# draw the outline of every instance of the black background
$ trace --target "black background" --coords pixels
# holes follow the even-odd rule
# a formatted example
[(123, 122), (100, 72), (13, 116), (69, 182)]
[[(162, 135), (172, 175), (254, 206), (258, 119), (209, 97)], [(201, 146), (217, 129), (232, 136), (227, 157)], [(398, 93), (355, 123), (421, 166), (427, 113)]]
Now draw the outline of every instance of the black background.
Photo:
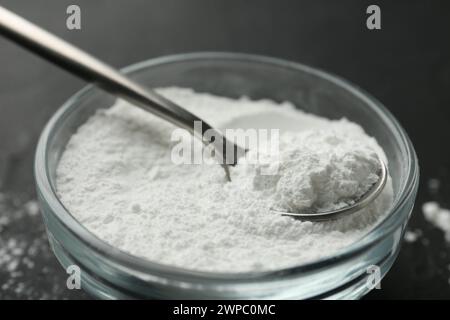
[[(365, 89), (384, 103), (406, 129), (417, 151), (421, 168), (420, 190), (410, 224), (410, 230), (421, 229), (424, 235), (413, 243), (404, 243), (400, 256), (392, 269), (382, 282), (382, 289), (371, 293), (365, 298), (450, 298), (450, 249), (443, 239), (443, 234), (424, 221), (420, 207), (424, 201), (437, 200), (445, 207), (449, 207), (450, 142), (450, 1), (322, 1), (157, 0), (91, 0), (77, 1), (55, 0), (0, 0), (0, 4), (33, 21), (117, 67), (163, 55), (196, 51), (231, 51), (261, 54), (296, 61), (323, 69), (341, 76)], [(4, 39), (0, 39), (0, 192), (16, 195), (22, 202), (34, 198), (34, 189), (32, 172), (33, 154), (37, 138), (45, 123), (60, 105), (71, 95), (83, 86), (83, 82), (34, 56)], [(36, 258), (34, 270), (25, 272), (22, 282), (35, 288), (33, 296), (10, 288), (0, 291), (0, 298), (87, 298), (86, 293), (65, 290), (66, 275), (46, 246)], [(6, 230), (0, 231), (0, 243), (11, 237), (30, 242), (45, 237), (41, 219), (26, 217), (13, 221)], [(81, 7), (82, 30), (69, 31), (66, 27), (66, 7), (74, 3)], [(381, 8), (382, 30), (371, 30), (366, 29), (366, 9), (369, 4), (378, 4)], [(430, 192), (427, 186), (430, 178), (440, 179), (439, 192)], [(8, 274), (0, 270), (0, 287)]]

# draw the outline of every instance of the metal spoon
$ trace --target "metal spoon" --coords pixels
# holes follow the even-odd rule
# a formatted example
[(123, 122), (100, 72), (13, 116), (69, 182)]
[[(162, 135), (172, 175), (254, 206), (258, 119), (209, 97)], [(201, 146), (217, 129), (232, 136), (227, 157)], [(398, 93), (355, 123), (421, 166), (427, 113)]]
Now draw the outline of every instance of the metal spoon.
[[(222, 141), (219, 148), (215, 148), (216, 154), (220, 158), (228, 180), (231, 181), (228, 165), (236, 165), (239, 158), (245, 154), (247, 150), (230, 141), (217, 130), (195, 115), (153, 91), (140, 85), (115, 69), (85, 52), (8, 10), (0, 6), (0, 34), (66, 70), (100, 87), (106, 91), (127, 101), (177, 126), (185, 129), (208, 145), (212, 141), (205, 141), (204, 137), (205, 131), (214, 132), (213, 136)], [(294, 217), (304, 220), (327, 220), (355, 212), (369, 204), (380, 194), (387, 180), (387, 170), (385, 164), (381, 161), (381, 170), (378, 182), (363, 196), (352, 205), (332, 211), (303, 214), (297, 213), (277, 212), (283, 215)], [(200, 121), (203, 125), (196, 131), (193, 121)], [(231, 152), (227, 155), (227, 150)]]
[[(239, 157), (245, 154), (245, 150), (227, 139), (217, 130), (213, 128), (205, 121), (152, 90), (145, 88), (121, 73), (117, 70), (87, 53), (8, 10), (0, 6), (0, 33), (11, 40), (79, 77), (100, 87), (106, 91), (127, 101), (179, 127), (186, 129), (193, 135), (197, 137), (207, 145), (212, 142), (204, 139), (206, 131), (210, 130), (208, 134), (223, 142), (213, 144), (222, 147), (215, 149), (216, 157), (220, 159), (228, 180), (230, 181), (229, 165), (235, 165)], [(194, 126), (194, 121), (201, 121), (202, 126)]]

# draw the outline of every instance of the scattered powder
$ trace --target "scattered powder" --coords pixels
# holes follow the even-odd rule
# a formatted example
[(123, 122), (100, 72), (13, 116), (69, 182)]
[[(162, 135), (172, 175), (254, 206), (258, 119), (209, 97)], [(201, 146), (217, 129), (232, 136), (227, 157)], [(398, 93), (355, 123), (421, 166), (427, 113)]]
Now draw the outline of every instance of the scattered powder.
[(30, 200), (24, 204), (25, 210), (26, 210), (28, 214), (33, 216), (38, 215), (40, 211), (38, 203), (36, 200)]
[(61, 158), (57, 171), (57, 191), (64, 205), (90, 231), (108, 243), (134, 255), (156, 262), (197, 270), (228, 272), (238, 272), (256, 270), (271, 270), (297, 265), (330, 255), (360, 239), (381, 219), (391, 204), (393, 193), (390, 178), (382, 194), (369, 206), (357, 213), (334, 221), (320, 222), (303, 222), (275, 214), (270, 208), (291, 210), (326, 209), (343, 206), (366, 191), (377, 178), (376, 174), (378, 167), (377, 154), (386, 161), (385, 155), (374, 139), (366, 135), (361, 127), (344, 119), (333, 121), (296, 110), (290, 103), (277, 103), (267, 100), (254, 101), (244, 98), (237, 100), (197, 93), (189, 89), (165, 88), (157, 91), (220, 128), (280, 128), (280, 157), (276, 164), (279, 168), (276, 175), (261, 175), (264, 165), (254, 165), (245, 159), (231, 169), (232, 182), (226, 182), (222, 167), (215, 165), (175, 165), (171, 160), (171, 149), (177, 142), (170, 139), (175, 127), (120, 100), (112, 108), (97, 111), (71, 138)]
[(0, 193), (0, 300), (11, 299), (55, 299), (67, 294), (67, 289), (65, 285), (66, 274), (57, 263), (49, 247), (46, 232), (40, 216), (36, 214), (37, 206), (37, 201), (28, 194)]
[(428, 180), (427, 185), (428, 189), (430, 193), (434, 194), (438, 193), (441, 184), (439, 179), (434, 178), (432, 178)]
[(441, 208), (437, 202), (431, 201), (433, 202), (427, 202), (423, 204), (422, 209), (425, 219), (443, 232), (444, 232), (445, 238), (447, 242), (450, 242), (450, 210)]
[(405, 241), (409, 243), (413, 243), (417, 241), (422, 235), (422, 231), (421, 230), (417, 230), (411, 231), (413, 230), (408, 230), (405, 232), (404, 239)]
[(0, 216), (0, 233), (10, 222), (10, 218), (6, 216)]

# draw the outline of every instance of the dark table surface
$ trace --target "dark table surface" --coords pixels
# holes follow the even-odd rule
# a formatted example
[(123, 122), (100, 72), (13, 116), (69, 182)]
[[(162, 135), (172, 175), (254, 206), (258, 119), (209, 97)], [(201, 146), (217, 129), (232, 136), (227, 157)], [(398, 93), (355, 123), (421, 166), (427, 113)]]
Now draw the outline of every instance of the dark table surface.
[[(196, 51), (230, 51), (262, 54), (300, 62), (321, 68), (346, 78), (369, 91), (386, 105), (408, 132), (419, 157), (421, 169), (420, 188), (409, 229), (422, 231), (422, 236), (415, 242), (404, 242), (398, 259), (381, 284), (382, 289), (373, 291), (365, 298), (450, 298), (450, 246), (445, 243), (442, 232), (424, 220), (420, 207), (426, 201), (437, 200), (445, 207), (450, 207), (450, 132), (448, 123), (450, 119), (450, 1), (376, 1), (381, 8), (382, 30), (370, 31), (365, 26), (367, 6), (372, 3), (364, 1), (292, 1), (132, 0), (128, 1), (100, 0), (93, 1), (41, 0), (0, 0), (0, 4), (26, 17), (117, 67), (163, 55)], [(36, 207), (32, 167), (34, 150), (38, 136), (47, 120), (66, 99), (83, 86), (83, 82), (0, 38), (0, 299), (17, 298), (47, 298), (52, 299), (90, 298), (81, 291), (71, 291), (66, 288), (66, 275), (49, 249), (41, 217)], [(69, 31), (66, 27), (66, 9), (71, 3), (81, 6), (82, 30)], [(429, 188), (431, 178), (441, 183)]]

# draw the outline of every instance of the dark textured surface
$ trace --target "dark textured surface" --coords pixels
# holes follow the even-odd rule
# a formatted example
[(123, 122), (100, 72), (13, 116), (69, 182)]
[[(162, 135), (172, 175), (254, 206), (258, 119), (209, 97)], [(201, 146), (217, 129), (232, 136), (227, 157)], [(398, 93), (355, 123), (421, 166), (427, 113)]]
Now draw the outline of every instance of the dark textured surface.
[[(424, 201), (439, 200), (443, 206), (450, 207), (450, 146), (450, 131), (448, 125), (450, 118), (450, 1), (404, 1), (378, 2), (382, 11), (382, 31), (368, 31), (365, 26), (365, 10), (369, 1), (187, 1), (181, 0), (131, 1), (1, 0), (0, 4), (24, 16), (118, 67), (161, 55), (195, 51), (231, 51), (257, 53), (297, 61), (327, 70), (348, 79), (369, 91), (386, 105), (409, 133), (419, 156), (421, 168), (421, 185), (410, 228), (423, 230), (423, 235), (417, 242), (404, 244), (397, 262), (382, 283), (382, 290), (370, 293), (366, 298), (450, 298), (450, 247), (444, 242), (443, 234), (424, 221), (420, 208)], [(68, 291), (65, 286), (66, 275), (48, 248), (41, 219), (26, 202), (34, 198), (32, 168), (34, 147), (45, 122), (68, 97), (84, 85), (81, 81), (0, 38), (0, 194), (0, 222), (0, 246), (19, 248), (17, 264), (0, 268), (0, 298), (88, 298), (82, 291)], [(80, 5), (82, 12), (82, 31), (70, 31), (65, 28), (66, 7), (74, 3)], [(440, 179), (440, 188), (432, 193), (427, 186), (430, 178)], [(10, 269), (16, 272), (12, 280)]]

